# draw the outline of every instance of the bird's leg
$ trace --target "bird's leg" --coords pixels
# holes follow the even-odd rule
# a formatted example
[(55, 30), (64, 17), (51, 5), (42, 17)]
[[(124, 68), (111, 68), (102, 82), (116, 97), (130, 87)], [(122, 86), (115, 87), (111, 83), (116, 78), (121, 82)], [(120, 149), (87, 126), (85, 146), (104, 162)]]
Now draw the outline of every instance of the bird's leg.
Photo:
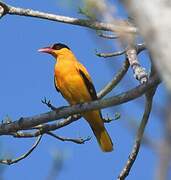
[(52, 110), (56, 110), (57, 108), (51, 104), (50, 100), (47, 100), (46, 97), (42, 100), (41, 101), (42, 103), (46, 105)]

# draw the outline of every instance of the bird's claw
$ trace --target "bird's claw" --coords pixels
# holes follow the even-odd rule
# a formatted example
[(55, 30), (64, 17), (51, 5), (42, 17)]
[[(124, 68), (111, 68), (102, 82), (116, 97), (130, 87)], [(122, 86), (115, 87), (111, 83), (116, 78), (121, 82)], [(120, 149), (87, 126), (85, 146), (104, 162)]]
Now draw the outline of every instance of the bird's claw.
[(40, 101), (44, 104), (47, 105), (50, 109), (54, 110), (58, 109), (52, 105), (50, 100), (47, 100), (47, 98), (45, 96), (43, 100)]

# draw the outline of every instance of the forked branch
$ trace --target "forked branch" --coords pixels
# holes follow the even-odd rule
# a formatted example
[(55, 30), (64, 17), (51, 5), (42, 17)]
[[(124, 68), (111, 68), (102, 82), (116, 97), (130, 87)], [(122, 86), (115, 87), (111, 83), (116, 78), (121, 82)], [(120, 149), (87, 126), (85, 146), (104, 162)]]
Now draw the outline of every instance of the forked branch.
[(29, 156), (38, 145), (42, 137), (42, 135), (40, 135), (37, 139), (33, 145), (28, 151), (29, 152), (27, 152), (19, 157), (15, 159), (1, 159), (0, 162), (2, 164), (10, 165), (18, 162), (24, 159)]

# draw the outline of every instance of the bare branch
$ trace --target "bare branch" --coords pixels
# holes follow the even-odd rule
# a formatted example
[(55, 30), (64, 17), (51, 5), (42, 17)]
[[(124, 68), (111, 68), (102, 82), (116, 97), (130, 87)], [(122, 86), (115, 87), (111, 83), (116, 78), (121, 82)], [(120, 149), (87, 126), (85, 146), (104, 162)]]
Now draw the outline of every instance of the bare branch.
[(171, 10), (170, 1), (166, 0), (165, 1), (157, 0), (148, 0), (142, 1), (130, 0), (132, 1), (126, 0), (122, 0), (122, 1), (125, 5), (130, 15), (134, 20), (136, 24), (139, 28), (149, 50), (156, 67), (159, 73), (163, 79), (167, 88), (171, 93), (171, 80), (170, 82), (171, 72), (170, 64), (171, 50), (170, 52), (171, 46), (170, 42), (171, 26), (170, 20), (171, 14)]
[(31, 148), (30, 150), (29, 148), (29, 151), (18, 158), (11, 160), (13, 159), (0, 160), (0, 163), (3, 164), (10, 165), (18, 162), (24, 159), (29, 156), (38, 145), (42, 137), (42, 135), (40, 135), (35, 142)]
[(139, 62), (137, 55), (137, 53), (136, 48), (135, 48), (131, 46), (131, 48), (130, 46), (126, 52), (127, 57), (129, 61), (131, 67), (132, 67), (134, 74), (135, 78), (140, 81), (141, 84), (146, 83), (148, 79), (148, 75), (145, 71), (145, 68), (142, 68), (142, 67)]
[[(130, 48), (126, 48), (125, 50), (118, 51), (110, 53), (100, 53), (96, 52), (96, 54), (97, 56), (106, 58), (110, 57), (119, 56), (124, 54), (130, 50)], [(142, 44), (137, 44), (134, 48), (135, 52), (138, 54), (142, 51), (146, 49), (145, 44), (146, 43), (140, 43)]]
[(122, 51), (118, 51), (110, 53), (96, 53), (97, 56), (106, 58), (110, 57), (123, 55), (126, 51), (127, 50), (120, 50)]
[[(54, 111), (52, 111), (38, 115), (30, 117), (23, 117), (16, 121), (6, 124), (0, 124), (0, 135), (7, 135), (13, 132), (16, 132), (20, 130), (29, 129), (38, 125), (53, 121), (58, 119), (65, 118), (72, 115), (81, 113), (86, 111), (99, 109), (108, 107), (121, 104), (132, 100), (144, 94), (146, 91), (160, 83), (160, 81), (157, 76), (154, 76), (149, 79), (147, 83), (140, 85), (135, 88), (120, 94), (119, 95), (104, 99), (91, 102), (88, 102), (80, 105), (80, 104), (68, 107), (60, 108), (59, 108)], [(64, 123), (65, 125), (70, 122), (66, 121), (68, 122)], [(60, 125), (63, 126), (63, 124)]]
[(78, 144), (84, 144), (85, 142), (90, 140), (92, 138), (90, 136), (86, 138), (76, 138), (78, 139), (74, 138), (76, 139), (70, 138), (66, 137), (68, 138), (66, 138), (59, 136), (51, 132), (49, 132), (45, 133), (59, 140), (63, 141), (67, 141), (72, 142)]
[(123, 180), (128, 176), (131, 169), (135, 161), (139, 151), (141, 144), (141, 142), (143, 138), (143, 136), (145, 129), (147, 123), (151, 112), (152, 106), (153, 97), (155, 93), (157, 86), (156, 84), (156, 87), (153, 88), (146, 93), (146, 99), (145, 108), (142, 120), (137, 133), (134, 145), (132, 150), (129, 156), (128, 160), (125, 165), (118, 178), (118, 180)]
[(116, 86), (122, 79), (125, 75), (128, 70), (129, 66), (129, 63), (127, 59), (126, 59), (123, 64), (121, 68), (117, 73), (113, 79), (97, 94), (98, 98), (102, 98), (103, 97), (110, 92), (111, 92), (114, 87), (116, 87)]
[(110, 39), (118, 39), (120, 37), (118, 35), (106, 34), (101, 32), (97, 32), (97, 35), (103, 38)]
[(76, 121), (82, 117), (79, 115), (73, 115), (63, 120), (61, 120), (51, 124), (41, 124), (37, 126), (33, 127), (32, 127), (28, 130), (33, 130), (30, 132), (19, 131), (10, 133), (8, 134), (11, 135), (16, 138), (31, 138), (36, 137), (41, 135), (46, 134), (51, 131), (53, 131), (68, 125), (73, 122)]
[[(36, 126), (32, 128), (29, 129), (34, 130), (36, 131), (27, 132), (19, 131), (18, 131), (14, 133), (10, 133), (9, 135), (11, 135), (16, 138), (31, 138), (39, 136), (45, 134), (49, 133), (48, 132), (56, 130), (68, 125), (73, 122), (79, 120), (81, 117), (81, 115), (73, 115), (63, 120), (61, 120), (51, 124), (43, 124)], [(104, 123), (109, 123), (120, 118), (120, 114), (118, 113), (116, 113), (114, 119), (108, 118), (104, 118)]]
[(30, 138), (40, 136), (41, 132), (40, 134), (40, 130), (38, 133), (38, 129), (36, 132), (28, 132), (18, 131), (16, 132), (8, 134), (11, 135), (16, 138)]
[[(113, 88), (117, 86), (117, 85), (122, 79), (125, 75), (129, 67), (129, 64), (128, 59), (126, 59), (123, 64), (121, 68), (112, 80), (100, 91), (97, 95), (99, 99), (103, 97), (107, 94), (112, 91)], [(138, 54), (142, 51), (146, 49), (145, 44), (143, 43), (141, 44), (137, 44), (136, 47), (137, 54)]]
[(122, 23), (112, 24), (95, 21), (90, 20), (86, 19), (81, 19), (64, 16), (57, 15), (33, 10), (31, 9), (27, 9), (10, 6), (0, 1), (0, 5), (4, 10), (4, 15), (8, 14), (13, 15), (26, 16), (38, 18), (45, 19), (58, 22), (65, 23), (69, 24), (82, 26), (98, 30), (110, 31), (114, 32), (118, 32), (133, 33), (137, 33), (137, 29), (135, 27), (131, 26), (124, 24), (126, 25), (119, 25)]
[(76, 121), (82, 117), (78, 114), (76, 115), (72, 115), (65, 119), (58, 121), (54, 122), (56, 123), (48, 124), (41, 124), (32, 128), (33, 129), (38, 129), (38, 130), (35, 134), (35, 136), (37, 136), (41, 134), (43, 134), (47, 132), (56, 130), (68, 125)]

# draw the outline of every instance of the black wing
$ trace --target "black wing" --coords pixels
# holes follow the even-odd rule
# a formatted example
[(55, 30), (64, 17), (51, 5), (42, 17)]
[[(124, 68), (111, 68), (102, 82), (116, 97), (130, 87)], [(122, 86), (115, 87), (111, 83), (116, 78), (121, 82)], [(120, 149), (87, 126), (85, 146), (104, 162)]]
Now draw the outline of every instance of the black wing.
[(95, 88), (93, 84), (87, 77), (83, 71), (79, 69), (79, 72), (83, 79), (88, 91), (89, 91), (89, 92), (91, 96), (92, 100), (97, 100), (97, 96)]
[(58, 89), (57, 84), (55, 76), (54, 77), (54, 84), (57, 91), (60, 92), (59, 87)]

